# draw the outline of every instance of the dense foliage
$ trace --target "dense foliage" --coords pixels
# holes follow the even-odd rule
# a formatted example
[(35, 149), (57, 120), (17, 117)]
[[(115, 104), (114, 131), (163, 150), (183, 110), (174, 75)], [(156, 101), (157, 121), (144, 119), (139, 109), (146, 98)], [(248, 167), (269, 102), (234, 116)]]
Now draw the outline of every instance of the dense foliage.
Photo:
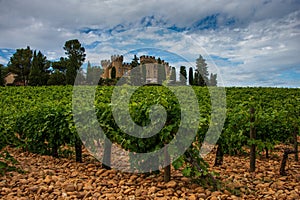
[[(254, 142), (257, 146), (260, 152), (266, 149), (272, 149), (276, 143), (280, 142), (287, 143), (291, 137), (295, 128), (299, 128), (300, 120), (300, 96), (299, 89), (294, 89), (280, 88), (276, 89), (272, 88), (227, 88), (227, 116), (222, 135), (219, 142), (224, 144), (224, 149), (226, 153), (234, 153), (241, 152), (243, 146), (248, 145)], [(249, 141), (250, 119), (250, 114), (249, 110), (251, 107), (255, 109), (255, 120), (254, 124), (256, 135), (256, 141)]]
[(18, 75), (17, 80), (18, 82), (19, 80), (22, 84), (26, 85), (29, 79), (29, 76), (31, 67), (32, 53), (33, 53), (29, 46), (28, 45), (26, 49), (17, 49), (16, 51), (10, 59), (9, 63), (8, 64), (8, 71), (11, 72), (12, 72)]
[[(56, 156), (59, 156), (60, 148), (64, 145), (75, 145), (78, 138), (72, 112), (72, 86), (51, 86), (46, 87), (5, 87), (0, 90), (1, 101), (0, 124), (0, 149), (3, 149), (6, 145), (17, 146), (29, 151)], [(253, 143), (258, 145), (259, 150), (270, 149), (278, 142), (287, 142), (295, 128), (299, 128), (300, 104), (300, 89), (270, 88), (226, 88), (227, 102), (227, 117), (218, 144), (224, 147), (224, 152), (232, 154), (242, 152), (243, 148)], [(143, 126), (149, 124), (149, 108), (155, 104), (161, 104), (167, 111), (167, 122), (157, 135), (147, 138), (138, 138), (125, 134), (115, 122), (112, 114), (111, 99), (113, 87), (97, 87), (94, 100), (96, 115), (100, 124), (106, 135), (112, 142), (117, 143), (125, 149), (135, 152), (150, 152), (160, 148), (174, 138), (180, 124), (180, 106), (177, 99), (168, 88), (158, 86), (140, 87), (131, 98), (129, 106), (131, 116), (134, 122)], [(185, 154), (172, 163), (176, 169), (182, 167), (184, 175), (198, 177), (207, 173), (206, 164), (199, 154), (199, 149), (209, 127), (211, 119), (211, 103), (208, 88), (200, 87), (194, 87), (198, 100), (200, 112), (200, 120), (197, 134), (193, 143)], [(249, 140), (250, 119), (249, 108), (255, 107), (255, 126), (257, 137), (255, 141)], [(184, 91), (185, 85), (178, 89)], [(132, 163), (137, 162), (132, 159)]]
[[(85, 60), (85, 49), (77, 39), (76, 39), (66, 41), (63, 48), (67, 57), (61, 57), (59, 61), (51, 61), (47, 60), (47, 57), (42, 54), (41, 51), (31, 50), (29, 46), (25, 49), (16, 49), (16, 51), (11, 57), (6, 69), (3, 71), (3, 65), (0, 66), (0, 86), (8, 84), (11, 85), (28, 85), (32, 86), (53, 85), (73, 85), (77, 75), (80, 76), (81, 74), (81, 78), (77, 78), (77, 81), (84, 82), (86, 78), (83, 76), (82, 65)], [(7, 75), (7, 71), (15, 74), (15, 80), (11, 83), (5, 83), (3, 78)]]

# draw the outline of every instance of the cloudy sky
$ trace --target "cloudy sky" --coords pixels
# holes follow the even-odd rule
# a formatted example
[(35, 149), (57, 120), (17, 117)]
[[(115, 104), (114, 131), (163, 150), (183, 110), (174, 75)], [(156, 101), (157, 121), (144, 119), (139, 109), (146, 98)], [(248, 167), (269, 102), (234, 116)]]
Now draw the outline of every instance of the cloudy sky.
[(158, 56), (176, 67), (183, 65), (194, 67), (196, 59), (200, 54), (207, 60), (210, 72), (217, 73), (219, 82), (227, 86), (260, 86), (283, 87), (300, 87), (300, 0), (253, 0), (249, 1), (231, 0), (214, 0), (210, 1), (194, 0), (187, 1), (157, 0), (138, 1), (132, 0), (68, 0), (62, 1), (54, 0), (50, 1), (30, 0), (0, 0), (0, 63), (6, 65), (15, 49), (30, 47), (41, 51), (50, 60), (56, 60), (65, 55), (63, 48), (65, 41), (77, 38), (86, 49), (87, 59), (94, 65), (100, 65), (100, 60), (109, 59), (112, 54), (125, 54), (125, 62), (130, 62), (134, 54), (141, 55), (145, 54)]

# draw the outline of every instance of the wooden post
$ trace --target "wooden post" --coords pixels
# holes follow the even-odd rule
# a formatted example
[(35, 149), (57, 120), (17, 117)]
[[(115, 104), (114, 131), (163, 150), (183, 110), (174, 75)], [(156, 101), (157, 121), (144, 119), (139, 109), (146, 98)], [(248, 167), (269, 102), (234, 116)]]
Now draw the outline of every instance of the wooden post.
[[(250, 138), (251, 140), (255, 140), (256, 136), (255, 132), (255, 128), (253, 124), (253, 123), (255, 120), (255, 115), (254, 117), (255, 109), (253, 108), (254, 107), (250, 108)], [(254, 172), (255, 171), (255, 167), (256, 151), (256, 145), (254, 144), (252, 144), (250, 150), (250, 172)]]
[(290, 154), (296, 153), (294, 152), (296, 151), (289, 149), (285, 149), (284, 151), (283, 158), (281, 164), (280, 171), (280, 175), (285, 176), (287, 175), (285, 171), (285, 168), (289, 153)]
[(223, 163), (223, 158), (224, 154), (223, 149), (221, 143), (221, 141), (218, 145), (215, 159), (214, 166), (221, 166)]
[(165, 158), (164, 163), (165, 161), (164, 166), (165, 164), (164, 171), (164, 181), (165, 183), (170, 181), (171, 175), (171, 169), (170, 156), (168, 152), (167, 148), (165, 145), (164, 152), (165, 156), (163, 157)]
[(298, 131), (298, 127), (295, 127), (293, 134), (294, 140), (294, 145), (295, 157), (295, 161), (298, 162), (299, 161), (298, 152), (298, 144), (297, 139)]
[(59, 157), (58, 152), (58, 145), (57, 144), (53, 144), (52, 151), (52, 156), (56, 158), (58, 158)]
[(104, 153), (103, 158), (102, 167), (109, 170), (110, 168), (111, 170), (111, 152), (112, 144), (108, 138), (105, 138), (104, 141)]
[(265, 150), (266, 154), (266, 158), (269, 158), (269, 150), (266, 146)]
[(80, 162), (81, 164), (82, 160), (82, 143), (80, 138), (79, 137), (78, 135), (75, 139), (75, 150), (76, 158), (76, 162)]

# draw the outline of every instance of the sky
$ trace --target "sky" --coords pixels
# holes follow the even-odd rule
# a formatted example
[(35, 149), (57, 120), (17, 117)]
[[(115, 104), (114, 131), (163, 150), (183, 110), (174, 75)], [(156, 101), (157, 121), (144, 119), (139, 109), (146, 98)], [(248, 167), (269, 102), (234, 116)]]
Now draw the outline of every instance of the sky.
[(86, 62), (99, 66), (104, 59), (110, 59), (110, 55), (121, 54), (125, 57), (124, 62), (130, 62), (134, 54), (141, 56), (142, 54), (160, 57), (172, 66), (177, 67), (184, 65), (188, 67), (195, 67), (195, 61), (201, 54), (207, 61), (209, 73), (217, 73), (219, 85), (230, 86), (293, 87), (300, 88), (300, 0), (253, 0), (249, 1), (231, 0), (213, 0), (209, 1), (199, 0), (180, 1), (168, 0), (149, 0), (145, 1), (127, 0), (68, 0), (62, 1), (54, 0), (50, 1), (30, 0), (0, 0), (0, 64), (6, 65), (16, 49), (29, 47), (41, 51), (50, 60), (56, 60), (66, 56), (63, 47), (66, 41), (77, 38), (86, 49)]

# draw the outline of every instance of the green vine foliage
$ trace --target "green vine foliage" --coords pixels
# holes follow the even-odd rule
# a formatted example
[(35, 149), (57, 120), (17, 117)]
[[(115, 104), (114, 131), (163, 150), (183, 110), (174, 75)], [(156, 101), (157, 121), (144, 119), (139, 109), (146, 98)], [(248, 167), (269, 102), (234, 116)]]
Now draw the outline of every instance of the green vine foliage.
[[(300, 96), (299, 89), (275, 88), (227, 88), (227, 116), (221, 137), (218, 143), (225, 147), (225, 153), (235, 154), (243, 152), (243, 147), (248, 146), (252, 144), (256, 144), (258, 151), (261, 152), (266, 149), (273, 149), (276, 144), (280, 143), (284, 143), (289, 140), (292, 136), (293, 131), (295, 127), (299, 127), (299, 119), (300, 109), (299, 104)], [(250, 115), (249, 110), (252, 106), (255, 110), (255, 121), (252, 125), (254, 126), (256, 134), (256, 140), (249, 140), (250, 122)]]
[[(0, 104), (1, 108), (0, 117), (0, 150), (7, 146), (21, 147), (26, 150), (38, 153), (59, 156), (62, 147), (66, 145), (74, 146), (78, 137), (72, 111), (72, 86), (50, 86), (46, 87), (5, 87), (0, 89)], [(295, 127), (299, 127), (300, 105), (300, 89), (270, 88), (226, 88), (227, 102), (226, 120), (218, 144), (223, 146), (225, 153), (234, 154), (243, 152), (243, 148), (255, 143), (260, 151), (266, 148), (272, 149), (276, 143), (287, 141)], [(84, 102), (81, 107), (83, 114), (88, 112), (95, 113), (97, 117), (97, 122), (87, 118), (84, 128), (88, 136), (86, 139), (97, 137), (89, 128), (89, 123), (98, 123), (110, 140), (125, 149), (134, 152), (152, 152), (169, 143), (175, 136), (180, 124), (181, 108), (175, 95), (167, 88), (159, 86), (139, 87), (129, 101), (129, 105), (123, 105), (129, 108), (131, 117), (136, 124), (144, 126), (150, 123), (150, 106), (158, 104), (164, 107), (167, 113), (167, 119), (165, 124), (158, 134), (149, 138), (137, 138), (124, 133), (116, 123), (112, 114), (111, 96), (114, 86), (101, 86), (96, 88), (94, 106), (91, 110)], [(198, 99), (200, 115), (198, 130), (193, 143), (186, 152), (173, 162), (173, 166), (177, 169), (181, 169), (184, 175), (200, 179), (209, 174), (208, 165), (198, 153), (211, 122), (211, 101), (208, 87), (193, 87)], [(257, 136), (255, 140), (249, 140), (250, 119), (249, 108), (255, 107), (255, 120), (254, 124)], [(136, 166), (137, 160), (131, 159), (132, 166)], [(185, 85), (178, 89), (184, 93)], [(182, 127), (187, 131), (192, 127)], [(150, 163), (140, 163), (140, 167)], [(154, 124), (160, 122), (153, 120)], [(121, 98), (120, 103), (125, 103)], [(163, 156), (156, 159), (164, 159)], [(125, 122), (130, 119), (124, 118)], [(170, 150), (170, 154), (175, 153)], [(176, 141), (180, 143), (185, 141)]]

